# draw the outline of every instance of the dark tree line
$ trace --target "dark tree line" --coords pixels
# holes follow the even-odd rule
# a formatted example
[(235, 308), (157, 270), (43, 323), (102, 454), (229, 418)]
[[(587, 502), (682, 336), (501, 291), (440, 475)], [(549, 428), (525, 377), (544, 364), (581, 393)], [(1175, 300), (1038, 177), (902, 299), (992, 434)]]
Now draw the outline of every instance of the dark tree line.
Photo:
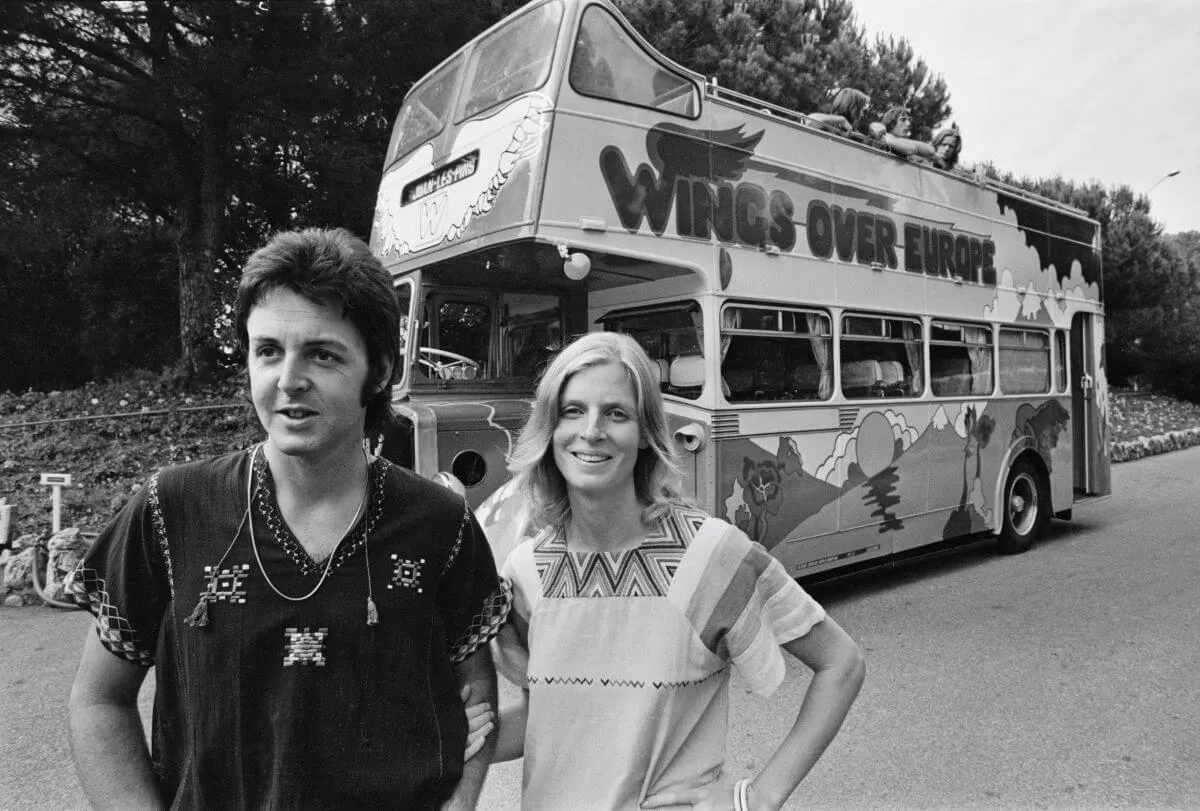
[(520, 4), (511, 0), (437, 0), (237, 1), (219, 0), (113, 2), (7, 2), (0, 17), (0, 271), (0, 340), (33, 353), (5, 363), (0, 388), (63, 386), (123, 365), (176, 363), (182, 377), (203, 379), (219, 362), (215, 326), (239, 260), (273, 229), (335, 223), (366, 235), (393, 116), (410, 85), (468, 38)]

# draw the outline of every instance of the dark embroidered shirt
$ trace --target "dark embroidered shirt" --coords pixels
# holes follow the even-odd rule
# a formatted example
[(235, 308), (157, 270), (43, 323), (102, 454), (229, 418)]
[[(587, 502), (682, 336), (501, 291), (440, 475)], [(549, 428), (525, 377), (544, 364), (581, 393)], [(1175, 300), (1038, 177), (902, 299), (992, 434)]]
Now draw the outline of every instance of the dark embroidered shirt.
[[(508, 609), (508, 592), (499, 580), (487, 542), (465, 503), (450, 491), (379, 458), (372, 463), (370, 503), (365, 515), (337, 549), (326, 581), (311, 598), (294, 603), (281, 598), (264, 581), (243, 519), (251, 455), (241, 452), (162, 471), (149, 482), (103, 532), (72, 578), (72, 591), (91, 606), (103, 644), (116, 655), (157, 670), (152, 742), (153, 764), (165, 802), (177, 808), (435, 808), (451, 795), (461, 774), (466, 725), (452, 664), (463, 660), (496, 633)], [(326, 567), (309, 560), (279, 515), (265, 465), (255, 484), (254, 532), (263, 566), (282, 593), (299, 597), (311, 591)], [(367, 555), (380, 624), (366, 625)], [(199, 628), (184, 623), (204, 594), (208, 623)]]

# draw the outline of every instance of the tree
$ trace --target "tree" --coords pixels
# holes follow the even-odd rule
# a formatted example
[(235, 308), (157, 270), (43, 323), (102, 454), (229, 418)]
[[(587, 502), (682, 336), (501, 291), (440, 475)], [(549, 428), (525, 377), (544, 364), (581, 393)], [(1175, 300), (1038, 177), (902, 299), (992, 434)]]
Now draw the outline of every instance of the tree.
[(905, 39), (881, 38), (868, 46), (849, 0), (617, 0), (617, 5), (652, 45), (670, 58), (699, 73), (716, 77), (721, 86), (802, 112), (822, 110), (831, 94), (840, 87), (857, 87), (872, 97), (871, 111), (878, 119), (891, 105), (908, 105), (913, 119), (914, 137), (926, 137), (951, 114), (945, 82), (933, 73)]
[(192, 2), (83, 0), (75, 3), (8, 3), (0, 22), (0, 139), (30, 154), (52, 148), (71, 159), (78, 182), (136, 200), (134, 217), (162, 221), (174, 238), (176, 249), (181, 371), (191, 378), (212, 372), (218, 354), (213, 325), (219, 311), (220, 272), (230, 275), (247, 248), (271, 230), (318, 220), (366, 231), (392, 117), (409, 85), (466, 40), (516, 4), (507, 0), (491, 0), (461, 6), (451, 0), (388, 2), (361, 0), (282, 2), (275, 0), (196, 0)]
[[(1109, 379), (1119, 384), (1139, 376), (1148, 377), (1155, 386), (1168, 387), (1179, 374), (1179, 364), (1171, 357), (1196, 342), (1200, 297), (1196, 290), (1196, 267), (1179, 248), (1195, 244), (1186, 237), (1175, 242), (1163, 235), (1161, 225), (1150, 217), (1150, 200), (1125, 186), (1107, 188), (1096, 182), (1081, 184), (1059, 177), (1044, 179), (1018, 178), (987, 163), (984, 168), (991, 177), (1079, 208), (1101, 224), (1107, 367)], [(1200, 374), (1200, 367), (1195, 367), (1191, 375)]]

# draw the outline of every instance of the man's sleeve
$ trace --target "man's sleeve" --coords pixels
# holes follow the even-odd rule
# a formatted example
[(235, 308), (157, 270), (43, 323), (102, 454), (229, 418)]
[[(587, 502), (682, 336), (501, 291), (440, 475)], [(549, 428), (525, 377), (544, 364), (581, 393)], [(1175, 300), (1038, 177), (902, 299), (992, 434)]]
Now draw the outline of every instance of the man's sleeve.
[(171, 599), (168, 555), (165, 530), (158, 493), (158, 477), (157, 473), (126, 505), (101, 533), (77, 568), (69, 576), (67, 586), (71, 594), (96, 617), (96, 628), (101, 644), (113, 654), (144, 667), (153, 667), (156, 644), (165, 609)]
[(452, 663), (462, 662), (482, 645), (486, 645), (499, 631), (506, 619), (511, 601), (511, 591), (507, 582), (499, 578), (491, 551), (484, 534), (464, 501), (464, 511), (440, 587), (437, 599), (445, 622), (448, 654)]

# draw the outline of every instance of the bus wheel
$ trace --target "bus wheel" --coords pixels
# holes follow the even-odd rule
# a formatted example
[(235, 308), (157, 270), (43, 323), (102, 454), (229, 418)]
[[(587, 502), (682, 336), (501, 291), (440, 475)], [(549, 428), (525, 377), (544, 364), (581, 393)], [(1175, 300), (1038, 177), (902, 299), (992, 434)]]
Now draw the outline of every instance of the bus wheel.
[(1006, 554), (1016, 554), (1028, 550), (1035, 539), (1039, 537), (1049, 520), (1051, 507), (1048, 488), (1040, 471), (1028, 459), (1019, 459), (1012, 467), (1004, 491), (1004, 510), (1003, 525), (999, 540), (999, 550)]

